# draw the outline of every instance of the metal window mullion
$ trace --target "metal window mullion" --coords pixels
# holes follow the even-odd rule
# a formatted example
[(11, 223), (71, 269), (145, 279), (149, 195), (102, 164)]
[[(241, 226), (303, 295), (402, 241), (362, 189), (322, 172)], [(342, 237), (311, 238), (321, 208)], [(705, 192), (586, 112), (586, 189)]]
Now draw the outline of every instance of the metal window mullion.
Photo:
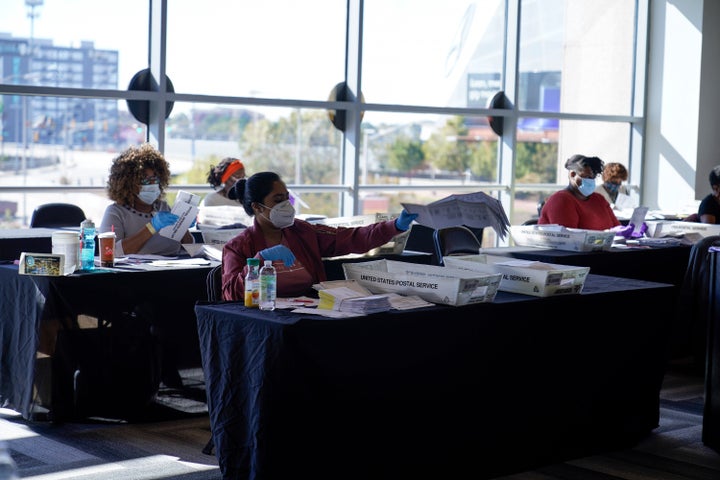
[(167, 44), (167, 0), (150, 0), (149, 60), (149, 67), (152, 75), (160, 86), (149, 103), (149, 120), (147, 132), (147, 140), (156, 145), (160, 151), (164, 151), (165, 141), (165, 125), (167, 101), (166, 50)]

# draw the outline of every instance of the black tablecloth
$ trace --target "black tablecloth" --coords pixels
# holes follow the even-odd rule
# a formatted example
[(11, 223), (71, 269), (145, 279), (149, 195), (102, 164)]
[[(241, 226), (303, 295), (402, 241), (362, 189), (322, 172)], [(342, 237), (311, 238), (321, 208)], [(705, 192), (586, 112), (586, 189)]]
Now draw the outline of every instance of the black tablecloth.
[[(91, 273), (77, 273), (65, 277), (25, 276), (18, 275), (18, 267), (14, 265), (0, 265), (0, 297), (3, 303), (0, 313), (0, 345), (2, 356), (2, 367), (0, 371), (0, 400), (19, 411), (26, 418), (30, 417), (34, 376), (34, 364), (42, 325), (52, 321), (74, 318), (81, 314), (87, 315), (111, 322), (138, 308), (152, 310), (165, 327), (171, 343), (180, 349), (179, 366), (200, 366), (200, 358), (194, 307), (197, 301), (206, 299), (205, 279), (211, 267), (175, 268), (152, 271), (128, 271), (99, 269)], [(53, 404), (72, 402), (72, 398), (53, 398)], [(72, 393), (68, 386), (63, 397), (69, 397)]]
[(579, 252), (531, 247), (501, 247), (482, 249), (483, 253), (558, 264), (590, 267), (590, 273), (595, 274), (638, 279), (671, 284), (677, 286), (681, 285), (687, 268), (691, 246), (679, 246), (659, 248), (641, 247), (615, 248), (605, 251)]
[(197, 305), (196, 310), (213, 436), (223, 477), (228, 479), (315, 478), (421, 478), (489, 477), (601, 449), (630, 445), (658, 425), (659, 393), (664, 372), (666, 327), (663, 300), (671, 286), (590, 274), (583, 295), (540, 298), (500, 292), (493, 303), (454, 307), (437, 307), (338, 320), (279, 311), (262, 313), (234, 303)]
[(709, 302), (708, 306), (707, 333), (708, 343), (707, 341), (703, 424), (702, 439), (704, 443), (720, 453), (720, 257), (718, 252), (709, 252), (707, 260), (710, 272), (707, 285)]
[(13, 265), (0, 265), (0, 405), (19, 411), (25, 418), (29, 418), (33, 394), (33, 383), (36, 353), (38, 344), (38, 324), (44, 303), (44, 298), (29, 277), (18, 275), (18, 267)]
[(4, 229), (0, 230), (0, 261), (15, 260), (19, 259), (21, 252), (46, 253), (51, 253), (52, 249), (52, 233), (63, 229), (40, 228)]

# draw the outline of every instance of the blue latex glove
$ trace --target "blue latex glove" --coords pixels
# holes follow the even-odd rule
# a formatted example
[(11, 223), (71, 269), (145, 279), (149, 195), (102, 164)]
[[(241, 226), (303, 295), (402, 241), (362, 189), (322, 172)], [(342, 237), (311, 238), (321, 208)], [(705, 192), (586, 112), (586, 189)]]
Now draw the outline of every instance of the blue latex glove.
[(167, 226), (172, 225), (178, 221), (178, 216), (168, 211), (159, 211), (152, 217), (151, 222), (152, 226), (158, 231)]
[(295, 260), (295, 256), (290, 249), (283, 245), (275, 245), (259, 252), (263, 259), (272, 261), (279, 260), (283, 261), (284, 264), (287, 268), (294, 264)]
[(404, 208), (398, 217), (395, 221), (395, 225), (398, 230), (402, 231), (406, 231), (409, 229), (412, 222), (414, 220), (418, 217), (418, 214), (412, 214), (408, 213)]

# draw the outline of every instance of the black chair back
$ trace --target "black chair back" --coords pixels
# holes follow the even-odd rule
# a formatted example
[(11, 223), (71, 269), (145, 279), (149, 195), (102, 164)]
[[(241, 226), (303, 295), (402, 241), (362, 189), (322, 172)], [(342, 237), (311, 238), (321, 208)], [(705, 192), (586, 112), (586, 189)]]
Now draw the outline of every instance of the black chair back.
[(209, 302), (217, 302), (222, 300), (222, 265), (217, 265), (211, 269), (206, 278), (206, 282), (207, 296)]
[(478, 254), (481, 247), (481, 242), (471, 230), (464, 226), (456, 226), (436, 230), (434, 233), (434, 242), (436, 254), (439, 264), (442, 264), (442, 258), (445, 256), (469, 254)]
[(42, 228), (79, 227), (81, 222), (85, 220), (86, 216), (84, 212), (79, 206), (66, 203), (49, 203), (38, 206), (33, 212), (30, 223), (30, 228)]

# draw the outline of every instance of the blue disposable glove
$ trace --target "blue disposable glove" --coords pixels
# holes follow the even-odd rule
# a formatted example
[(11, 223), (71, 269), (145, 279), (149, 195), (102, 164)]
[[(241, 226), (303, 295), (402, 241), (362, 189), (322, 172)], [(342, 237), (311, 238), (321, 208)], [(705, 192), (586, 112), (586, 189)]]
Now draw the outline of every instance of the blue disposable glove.
[(418, 214), (411, 214), (407, 212), (407, 211), (403, 209), (399, 217), (395, 221), (395, 225), (398, 230), (402, 231), (406, 231), (409, 229), (412, 222), (414, 220), (418, 217)]
[(287, 268), (294, 264), (295, 260), (295, 256), (290, 249), (283, 245), (275, 245), (259, 252), (263, 259), (272, 261), (279, 260), (283, 261), (284, 264)]
[(176, 223), (179, 217), (175, 214), (168, 211), (158, 211), (152, 218), (151, 223), (154, 229), (158, 231), (167, 226), (174, 225), (172, 224)]

